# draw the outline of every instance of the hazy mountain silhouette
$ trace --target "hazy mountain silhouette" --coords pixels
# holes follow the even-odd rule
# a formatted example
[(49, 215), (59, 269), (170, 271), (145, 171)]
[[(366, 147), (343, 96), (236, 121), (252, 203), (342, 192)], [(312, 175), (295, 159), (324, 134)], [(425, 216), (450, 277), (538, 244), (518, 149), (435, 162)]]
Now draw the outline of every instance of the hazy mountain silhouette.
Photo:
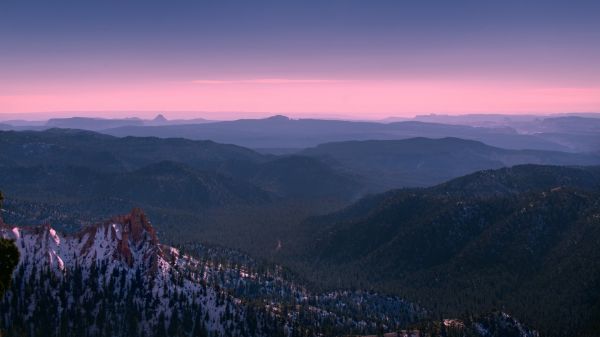
[(304, 214), (329, 203), (336, 205), (358, 198), (363, 187), (350, 176), (334, 169), (315, 158), (297, 156), (279, 157), (264, 155), (242, 147), (215, 143), (211, 141), (195, 141), (184, 139), (164, 139), (149, 137), (131, 137), (119, 138), (87, 131), (64, 129), (53, 129), (46, 131), (0, 132), (0, 187), (19, 207), (12, 219), (30, 222), (62, 219), (71, 226), (63, 217), (95, 219), (103, 214), (122, 212), (133, 206), (144, 206), (154, 216), (161, 217), (162, 223), (172, 226), (190, 226), (198, 222), (216, 224), (218, 219), (206, 219), (205, 210), (228, 209), (218, 216), (241, 218), (233, 209), (245, 206), (251, 214), (257, 206), (284, 215), (278, 203), (286, 203), (286, 208), (300, 204)]
[(48, 120), (46, 124), (47, 128), (65, 128), (76, 129), (91, 130), (95, 131), (104, 129), (113, 128), (124, 126), (139, 126), (143, 125), (143, 121), (138, 118), (110, 119), (81, 117), (80, 117), (73, 117), (69, 118), (53, 118)]
[(162, 139), (151, 137), (140, 138), (136, 137), (119, 138), (87, 131), (63, 129), (51, 129), (43, 132), (27, 131), (17, 132), (9, 131), (0, 133), (0, 158), (23, 166), (34, 165), (76, 165), (90, 167), (100, 171), (109, 170), (126, 170), (138, 168), (164, 160), (186, 163), (201, 169), (214, 169), (227, 167), (228, 163), (259, 162), (268, 158), (248, 149), (232, 145), (218, 144), (211, 141), (194, 141), (183, 139)]
[(501, 129), (482, 128), (460, 125), (452, 125), (411, 121), (391, 123), (359, 122), (335, 120), (303, 119), (294, 120), (283, 116), (274, 116), (266, 119), (249, 119), (201, 124), (161, 126), (152, 127), (148, 126), (125, 126), (102, 130), (101, 132), (117, 136), (153, 136), (165, 138), (172, 137), (182, 137), (192, 139), (209, 139), (223, 143), (229, 143), (252, 148), (301, 148), (315, 146), (321, 143), (339, 141), (381, 139), (402, 139), (422, 136), (435, 138), (446, 137), (454, 137), (478, 140), (494, 146), (517, 149), (569, 150), (567, 147), (539, 138), (534, 135), (524, 135), (518, 134), (513, 130), (505, 128)]
[(426, 138), (413, 138), (402, 140), (384, 140), (354, 141), (323, 144), (300, 152), (299, 154), (320, 158), (339, 169), (361, 177), (366, 184), (376, 190), (386, 190), (391, 188), (429, 186), (479, 170), (524, 164), (579, 165), (591, 165), (600, 164), (600, 157), (594, 155), (576, 154), (560, 152), (531, 150), (510, 150), (489, 146), (480, 142), (455, 138), (430, 139)]
[(596, 114), (520, 115), (460, 115), (456, 116), (436, 115), (417, 116), (413, 119), (403, 118), (390, 118), (383, 120), (388, 123), (316, 119), (293, 119), (279, 115), (261, 119), (243, 119), (231, 121), (212, 121), (200, 118), (190, 119), (168, 119), (160, 113), (153, 119), (146, 120), (137, 118), (111, 119), (86, 117), (58, 118), (51, 119), (45, 123), (24, 121), (2, 122), (1, 130), (43, 130), (55, 127), (81, 129), (101, 132), (118, 136), (154, 136), (163, 138), (180, 137), (197, 140), (210, 140), (258, 149), (265, 153), (289, 154), (295, 149), (315, 146), (321, 143), (356, 140), (389, 140), (419, 137), (439, 138), (454, 137), (481, 141), (489, 145), (512, 149), (530, 149), (581, 152), (594, 152), (598, 147), (600, 138), (597, 124), (600, 120)]

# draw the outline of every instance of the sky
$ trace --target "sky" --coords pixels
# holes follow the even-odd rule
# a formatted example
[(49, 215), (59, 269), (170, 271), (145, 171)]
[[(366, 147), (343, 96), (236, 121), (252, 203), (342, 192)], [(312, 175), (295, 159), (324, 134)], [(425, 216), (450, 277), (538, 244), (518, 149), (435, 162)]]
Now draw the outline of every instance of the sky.
[(24, 113), (93, 112), (108, 117), (163, 111), (167, 117), (225, 119), (262, 116), (279, 113), (295, 116), (342, 116), (364, 119), (421, 114), (600, 112), (600, 1), (540, 1), (394, 0), (247, 1), (119, 0), (84, 1), (46, 0), (1, 0), (0, 5), (0, 113)]

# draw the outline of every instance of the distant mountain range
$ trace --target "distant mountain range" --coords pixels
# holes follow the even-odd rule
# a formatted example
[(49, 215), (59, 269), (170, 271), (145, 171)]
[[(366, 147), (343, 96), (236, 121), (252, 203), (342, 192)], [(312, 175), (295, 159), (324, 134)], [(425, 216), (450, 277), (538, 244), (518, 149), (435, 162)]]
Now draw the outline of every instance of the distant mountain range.
[(328, 142), (355, 140), (388, 139), (401, 139), (421, 136), (437, 138), (442, 137), (455, 137), (482, 141), (488, 144), (500, 147), (522, 149), (526, 148), (548, 150), (569, 150), (569, 148), (533, 135), (525, 135), (517, 134), (514, 130), (482, 128), (461, 125), (452, 125), (411, 121), (390, 123), (358, 122), (331, 120), (303, 119), (295, 120), (282, 116), (275, 116), (266, 119), (229, 121), (197, 125), (189, 125), (150, 127), (126, 126), (102, 130), (101, 132), (117, 136), (133, 136), (182, 137), (192, 139), (210, 139), (218, 142), (234, 144), (251, 148), (305, 148)]
[(44, 126), (51, 128), (65, 128), (89, 130), (96, 131), (113, 128), (129, 126), (159, 126), (185, 124), (197, 124), (208, 123), (212, 121), (201, 118), (197, 118), (185, 120), (181, 119), (173, 120), (169, 120), (159, 113), (155, 118), (147, 120), (139, 118), (109, 119), (99, 118), (78, 117), (64, 118), (52, 118), (47, 121)]
[(291, 244), (290, 259), (305, 264), (305, 275), (336, 286), (345, 285), (368, 286), (404, 294), (410, 299), (447, 314), (484, 311), (499, 307), (512, 312), (545, 334), (553, 336), (595, 336), (599, 330), (600, 304), (600, 272), (598, 243), (600, 238), (600, 167), (572, 168), (549, 166), (524, 165), (496, 170), (485, 170), (426, 189), (400, 189), (368, 197), (339, 212), (307, 220), (297, 242)]
[[(588, 112), (590, 113), (567, 113), (545, 114), (468, 114), (454, 115), (438, 114), (416, 115), (413, 119), (418, 121), (451, 124), (495, 127), (502, 126), (508, 126), (513, 127), (527, 124), (532, 125), (543, 120), (567, 117), (595, 118), (600, 120), (600, 113)], [(395, 118), (388, 118), (383, 121), (395, 121)], [(398, 120), (402, 120), (400, 117)]]
[(7, 130), (45, 130), (51, 128), (62, 128), (77, 129), (93, 131), (126, 126), (156, 126), (167, 125), (190, 124), (197, 124), (208, 123), (212, 121), (201, 118), (187, 119), (180, 119), (170, 120), (166, 118), (162, 114), (158, 114), (154, 119), (144, 119), (136, 117), (126, 118), (113, 118), (81, 117), (51, 118), (46, 121), (10, 120), (3, 121), (0, 125), (0, 129)]
[(243, 119), (232, 121), (209, 121), (201, 119), (185, 120), (168, 120), (161, 115), (151, 120), (143, 120), (138, 118), (108, 119), (81, 117), (51, 119), (46, 122), (6, 121), (0, 124), (0, 130), (44, 130), (55, 127), (91, 130), (121, 137), (128, 136), (152, 136), (164, 138), (179, 137), (196, 140), (210, 140), (222, 143), (234, 144), (273, 153), (289, 153), (295, 150), (316, 146), (322, 143), (358, 140), (393, 140), (420, 137), (436, 138), (453, 137), (480, 141), (492, 146), (510, 149), (529, 149), (580, 152), (595, 152), (600, 145), (599, 126), (600, 118), (593, 114), (573, 114), (575, 115), (523, 116), (497, 115), (431, 116), (419, 116), (411, 120), (390, 121), (389, 123), (310, 119), (293, 119), (283, 116), (275, 116), (263, 119)]

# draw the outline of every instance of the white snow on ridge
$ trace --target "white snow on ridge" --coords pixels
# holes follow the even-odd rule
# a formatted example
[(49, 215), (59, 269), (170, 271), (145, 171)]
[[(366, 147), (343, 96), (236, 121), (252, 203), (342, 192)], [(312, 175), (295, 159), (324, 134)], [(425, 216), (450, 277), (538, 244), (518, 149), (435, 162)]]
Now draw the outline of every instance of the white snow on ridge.
[(117, 241), (118, 240), (122, 240), (122, 226), (119, 224), (112, 224), (112, 227), (115, 233)]
[[(33, 227), (16, 227), (0, 226), (0, 237), (14, 240), (20, 252), (19, 267), (23, 267), (24, 272), (23, 279), (27, 280), (32, 273), (41, 273), (47, 266), (59, 276), (64, 277), (77, 267), (81, 267), (84, 279), (92, 276), (92, 270), (102, 265), (106, 266), (105, 272), (98, 275), (97, 284), (107, 287), (110, 283), (110, 279), (116, 270), (120, 273), (125, 273), (126, 287), (131, 287), (137, 274), (141, 271), (143, 287), (147, 288), (160, 305), (154, 316), (145, 322), (139, 322), (148, 332), (161, 313), (167, 318), (171, 316), (171, 302), (175, 294), (185, 294), (186, 301), (200, 304), (204, 313), (208, 318), (206, 325), (209, 331), (218, 331), (221, 336), (226, 332), (221, 317), (225, 310), (224, 304), (218, 304), (218, 292), (210, 286), (206, 287), (194, 279), (185, 279), (180, 283), (173, 283), (174, 277), (179, 278), (180, 270), (184, 270), (189, 266), (199, 264), (196, 260), (188, 257), (180, 258), (180, 252), (176, 248), (161, 245), (152, 240), (152, 235), (143, 228), (140, 241), (132, 242), (131, 228), (118, 223), (90, 226), (78, 234), (62, 235), (48, 225)], [(87, 289), (82, 296), (91, 296), (91, 290)], [(119, 288), (105, 290), (119, 294)], [(140, 304), (148, 300), (145, 298), (140, 298)], [(33, 313), (33, 307), (26, 317)], [(128, 242), (122, 242), (125, 237)], [(241, 311), (240, 318), (244, 315)]]

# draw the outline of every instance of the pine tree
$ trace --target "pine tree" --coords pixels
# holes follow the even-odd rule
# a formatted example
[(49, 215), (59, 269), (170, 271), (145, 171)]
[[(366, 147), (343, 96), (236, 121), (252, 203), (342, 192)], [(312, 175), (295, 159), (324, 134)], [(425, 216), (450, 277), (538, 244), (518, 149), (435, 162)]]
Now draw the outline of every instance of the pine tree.
[(166, 325), (165, 315), (162, 311), (159, 315), (158, 324), (157, 322), (156, 331), (156, 337), (166, 337), (168, 336), (165, 325)]
[(207, 337), (208, 333), (206, 329), (204, 323), (204, 319), (203, 321), (201, 310), (198, 310), (197, 313), (194, 324), (194, 327), (192, 335), (194, 337)]
[(179, 319), (178, 310), (174, 309), (172, 313), (171, 318), (169, 322), (169, 326), (167, 330), (169, 336), (177, 336), (179, 335), (180, 327), (180, 323)]
[(19, 260), (19, 252), (13, 241), (0, 238), (0, 298), (4, 293), (10, 286), (12, 276), (14, 269), (17, 265)]

